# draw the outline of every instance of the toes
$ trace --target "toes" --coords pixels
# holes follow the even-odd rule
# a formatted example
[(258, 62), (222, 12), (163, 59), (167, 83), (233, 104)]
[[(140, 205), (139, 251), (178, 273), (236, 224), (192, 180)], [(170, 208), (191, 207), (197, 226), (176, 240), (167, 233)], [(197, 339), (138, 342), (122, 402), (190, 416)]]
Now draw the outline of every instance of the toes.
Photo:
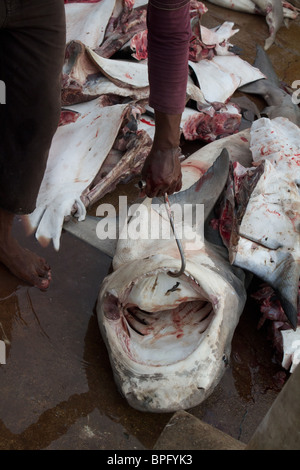
[(28, 282), (34, 286), (42, 290), (46, 290), (48, 288), (51, 281), (51, 271), (50, 267), (46, 261), (43, 258), (37, 257), (34, 259), (32, 259), (30, 270)]
[(40, 259), (36, 266), (36, 270), (38, 274), (42, 277), (47, 277), (50, 270), (50, 266), (44, 261), (46, 260)]
[(46, 290), (49, 286), (50, 283), (52, 279), (50, 267), (45, 263), (44, 265), (36, 270), (37, 274), (34, 281), (33, 285), (38, 288), (42, 290)]
[(46, 291), (48, 288), (50, 284), (50, 281), (45, 279), (44, 279), (39, 282), (40, 283), (35, 284), (34, 288), (35, 287), (36, 287), (42, 291)]
[(47, 289), (48, 289), (49, 286), (51, 281), (51, 273), (52, 272), (48, 271), (47, 276), (42, 277), (36, 276), (33, 282), (34, 287), (36, 287), (43, 291)]

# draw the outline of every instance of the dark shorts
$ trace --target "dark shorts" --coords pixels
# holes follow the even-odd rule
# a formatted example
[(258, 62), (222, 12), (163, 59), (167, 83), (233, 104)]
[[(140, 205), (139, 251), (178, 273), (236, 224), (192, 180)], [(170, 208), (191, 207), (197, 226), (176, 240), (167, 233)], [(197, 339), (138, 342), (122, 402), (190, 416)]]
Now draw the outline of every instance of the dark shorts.
[(37, 196), (46, 166), (50, 145), (58, 123), (60, 111), (61, 74), (65, 50), (65, 17), (63, 0), (0, 0), (0, 83), (2, 87), (2, 95), (0, 92), (0, 103), (3, 102), (3, 87), (5, 83), (5, 103), (0, 105), (0, 207), (8, 211), (21, 214), (30, 213), (34, 210)]
[(189, 44), (191, 35), (190, 16), (190, 0), (149, 0), (147, 17), (148, 27), (148, 65), (150, 89), (150, 96), (149, 103), (155, 110), (169, 114), (180, 114), (184, 109), (186, 101), (186, 90), (188, 75)]

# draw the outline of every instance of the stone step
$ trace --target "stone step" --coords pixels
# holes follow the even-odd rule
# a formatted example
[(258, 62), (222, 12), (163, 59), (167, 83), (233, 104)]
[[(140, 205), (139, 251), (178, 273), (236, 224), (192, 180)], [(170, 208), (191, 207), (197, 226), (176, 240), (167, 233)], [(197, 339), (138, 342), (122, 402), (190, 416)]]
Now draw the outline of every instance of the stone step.
[(171, 418), (163, 430), (156, 443), (155, 442), (154, 450), (243, 450), (246, 445), (210, 425), (200, 420), (186, 411), (177, 411)]
[(177, 411), (171, 418), (163, 430), (154, 447), (154, 450), (300, 450), (300, 366), (299, 364), (286, 383), (257, 428), (247, 445), (237, 440), (208, 424), (202, 421), (185, 411)]

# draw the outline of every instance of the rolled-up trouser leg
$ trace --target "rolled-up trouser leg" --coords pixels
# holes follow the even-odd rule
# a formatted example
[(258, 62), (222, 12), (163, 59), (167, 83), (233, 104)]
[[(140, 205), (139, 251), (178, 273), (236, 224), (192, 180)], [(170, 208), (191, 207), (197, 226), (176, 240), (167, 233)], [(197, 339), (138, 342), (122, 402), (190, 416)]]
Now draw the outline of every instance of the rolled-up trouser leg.
[(1, 0), (0, 17), (0, 80), (6, 84), (6, 104), (0, 105), (0, 208), (15, 213), (29, 213), (34, 210), (37, 196), (46, 166), (50, 144), (58, 123), (60, 112), (60, 104), (61, 74), (65, 49), (65, 17), (63, 0)]
[(189, 41), (191, 36), (190, 17), (190, 0), (149, 0), (147, 16), (148, 28), (148, 62), (150, 93), (149, 104), (156, 110), (164, 113), (173, 114), (180, 114), (184, 109), (186, 101), (186, 89), (188, 74)]

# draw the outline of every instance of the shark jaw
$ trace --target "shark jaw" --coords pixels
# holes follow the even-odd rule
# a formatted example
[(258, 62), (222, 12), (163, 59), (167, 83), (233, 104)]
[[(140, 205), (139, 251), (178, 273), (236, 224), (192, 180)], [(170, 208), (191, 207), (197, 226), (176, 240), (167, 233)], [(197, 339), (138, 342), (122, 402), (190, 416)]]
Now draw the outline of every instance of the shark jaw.
[(108, 350), (115, 380), (119, 390), (131, 406), (141, 411), (156, 412), (170, 412), (195, 406), (201, 402), (212, 392), (224, 373), (230, 354), (232, 336), (243, 308), (245, 299), (242, 283), (238, 286), (241, 290), (239, 296), (228, 280), (217, 272), (218, 268), (207, 265), (197, 266), (197, 261), (191, 263), (188, 259), (185, 274), (175, 279), (167, 274), (168, 270), (177, 268), (178, 260), (166, 259), (162, 263), (162, 255), (156, 255), (147, 259), (133, 261), (130, 265), (123, 266), (106, 278), (100, 291), (97, 308), (99, 325)]

